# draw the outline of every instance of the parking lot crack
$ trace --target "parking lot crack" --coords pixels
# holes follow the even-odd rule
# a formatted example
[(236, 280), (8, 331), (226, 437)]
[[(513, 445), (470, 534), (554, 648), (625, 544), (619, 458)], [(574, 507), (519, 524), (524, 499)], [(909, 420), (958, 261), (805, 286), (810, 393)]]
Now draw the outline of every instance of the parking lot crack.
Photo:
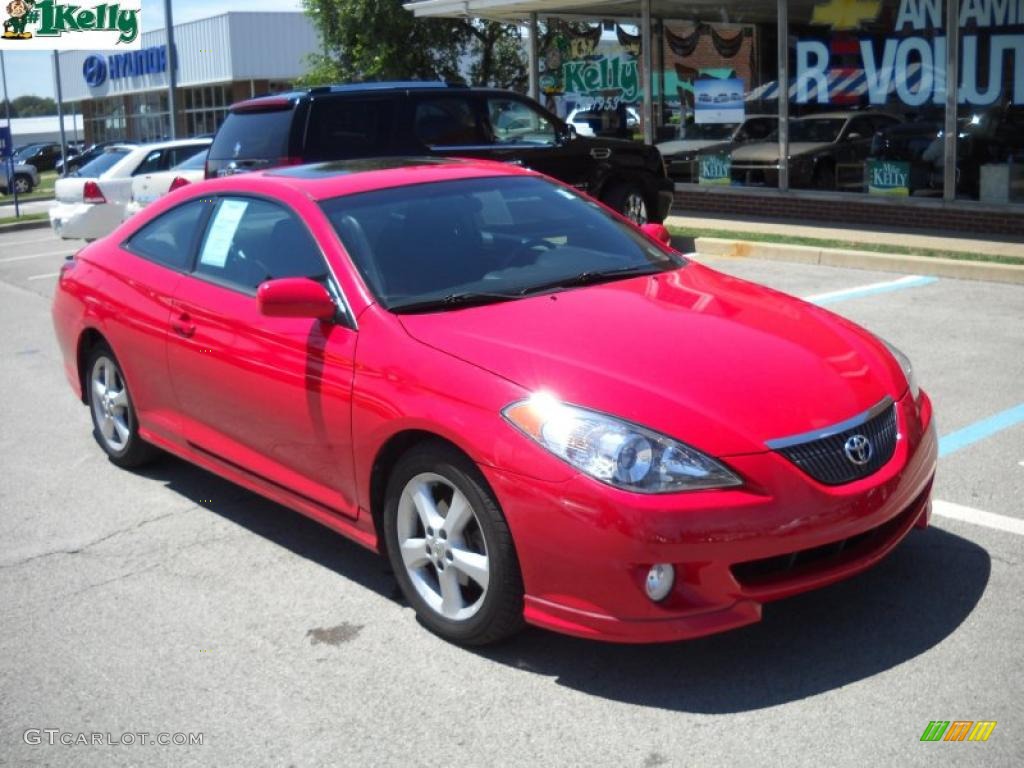
[(132, 532), (151, 524), (188, 510), (195, 509), (194, 504), (186, 508), (172, 511), (147, 519), (121, 529), (116, 530), (99, 538), (74, 548), (61, 548), (39, 553), (8, 563), (0, 564), (0, 570), (7, 570), (25, 565), (46, 558), (63, 555), (68, 556), (81, 554), (105, 542), (124, 534)]

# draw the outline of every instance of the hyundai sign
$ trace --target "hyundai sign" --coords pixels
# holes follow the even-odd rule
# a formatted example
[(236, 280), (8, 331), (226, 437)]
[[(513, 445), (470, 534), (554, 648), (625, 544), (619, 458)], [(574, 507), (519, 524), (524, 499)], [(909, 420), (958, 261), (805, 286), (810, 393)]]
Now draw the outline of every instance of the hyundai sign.
[(89, 88), (98, 88), (107, 81), (163, 73), (167, 71), (168, 63), (168, 50), (166, 45), (146, 48), (136, 51), (106, 56), (95, 54), (88, 56), (83, 63), (83, 77)]

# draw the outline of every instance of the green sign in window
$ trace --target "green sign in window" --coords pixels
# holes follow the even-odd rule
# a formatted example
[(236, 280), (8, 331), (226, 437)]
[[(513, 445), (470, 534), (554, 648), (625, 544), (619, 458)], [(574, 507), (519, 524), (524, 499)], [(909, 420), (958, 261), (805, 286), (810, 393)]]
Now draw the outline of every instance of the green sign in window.
[(699, 155), (699, 184), (726, 185), (731, 184), (731, 161), (730, 154), (715, 154)]
[(910, 196), (910, 163), (884, 160), (868, 160), (866, 167), (868, 194), (894, 196)]

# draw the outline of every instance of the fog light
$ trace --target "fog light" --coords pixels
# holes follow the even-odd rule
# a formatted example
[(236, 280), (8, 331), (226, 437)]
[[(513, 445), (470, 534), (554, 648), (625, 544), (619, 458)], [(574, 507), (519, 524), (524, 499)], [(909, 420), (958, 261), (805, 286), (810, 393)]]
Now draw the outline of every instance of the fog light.
[(668, 596), (674, 584), (675, 573), (674, 568), (671, 564), (655, 564), (650, 569), (646, 577), (645, 588), (648, 597), (653, 601), (657, 602), (662, 600)]

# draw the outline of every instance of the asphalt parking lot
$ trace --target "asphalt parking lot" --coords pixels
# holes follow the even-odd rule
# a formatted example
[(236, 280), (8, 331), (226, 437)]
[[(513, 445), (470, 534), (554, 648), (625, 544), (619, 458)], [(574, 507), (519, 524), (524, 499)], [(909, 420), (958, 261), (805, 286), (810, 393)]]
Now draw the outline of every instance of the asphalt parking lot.
[[(0, 235), (0, 403), (0, 765), (127, 765), (573, 765), (1019, 765), (1024, 757), (1024, 601), (1024, 287), (952, 280), (909, 280), (895, 274), (744, 260), (705, 260), (716, 268), (815, 300), (871, 329), (908, 353), (935, 404), (943, 450), (935, 486), (936, 512), (930, 530), (916, 531), (877, 568), (832, 588), (767, 606), (762, 623), (732, 633), (681, 644), (646, 647), (610, 646), (529, 630), (504, 646), (476, 653), (442, 643), (416, 624), (383, 560), (294, 513), (173, 458), (134, 474), (114, 468), (93, 442), (88, 410), (75, 401), (64, 379), (48, 313), (58, 265), (77, 245), (58, 241), (45, 229)], [(108, 744), (100, 746), (25, 743), (26, 729), (111, 734), (202, 734), (202, 745)], [(998, 721), (987, 743), (921, 743), (920, 737), (931, 720)]]

